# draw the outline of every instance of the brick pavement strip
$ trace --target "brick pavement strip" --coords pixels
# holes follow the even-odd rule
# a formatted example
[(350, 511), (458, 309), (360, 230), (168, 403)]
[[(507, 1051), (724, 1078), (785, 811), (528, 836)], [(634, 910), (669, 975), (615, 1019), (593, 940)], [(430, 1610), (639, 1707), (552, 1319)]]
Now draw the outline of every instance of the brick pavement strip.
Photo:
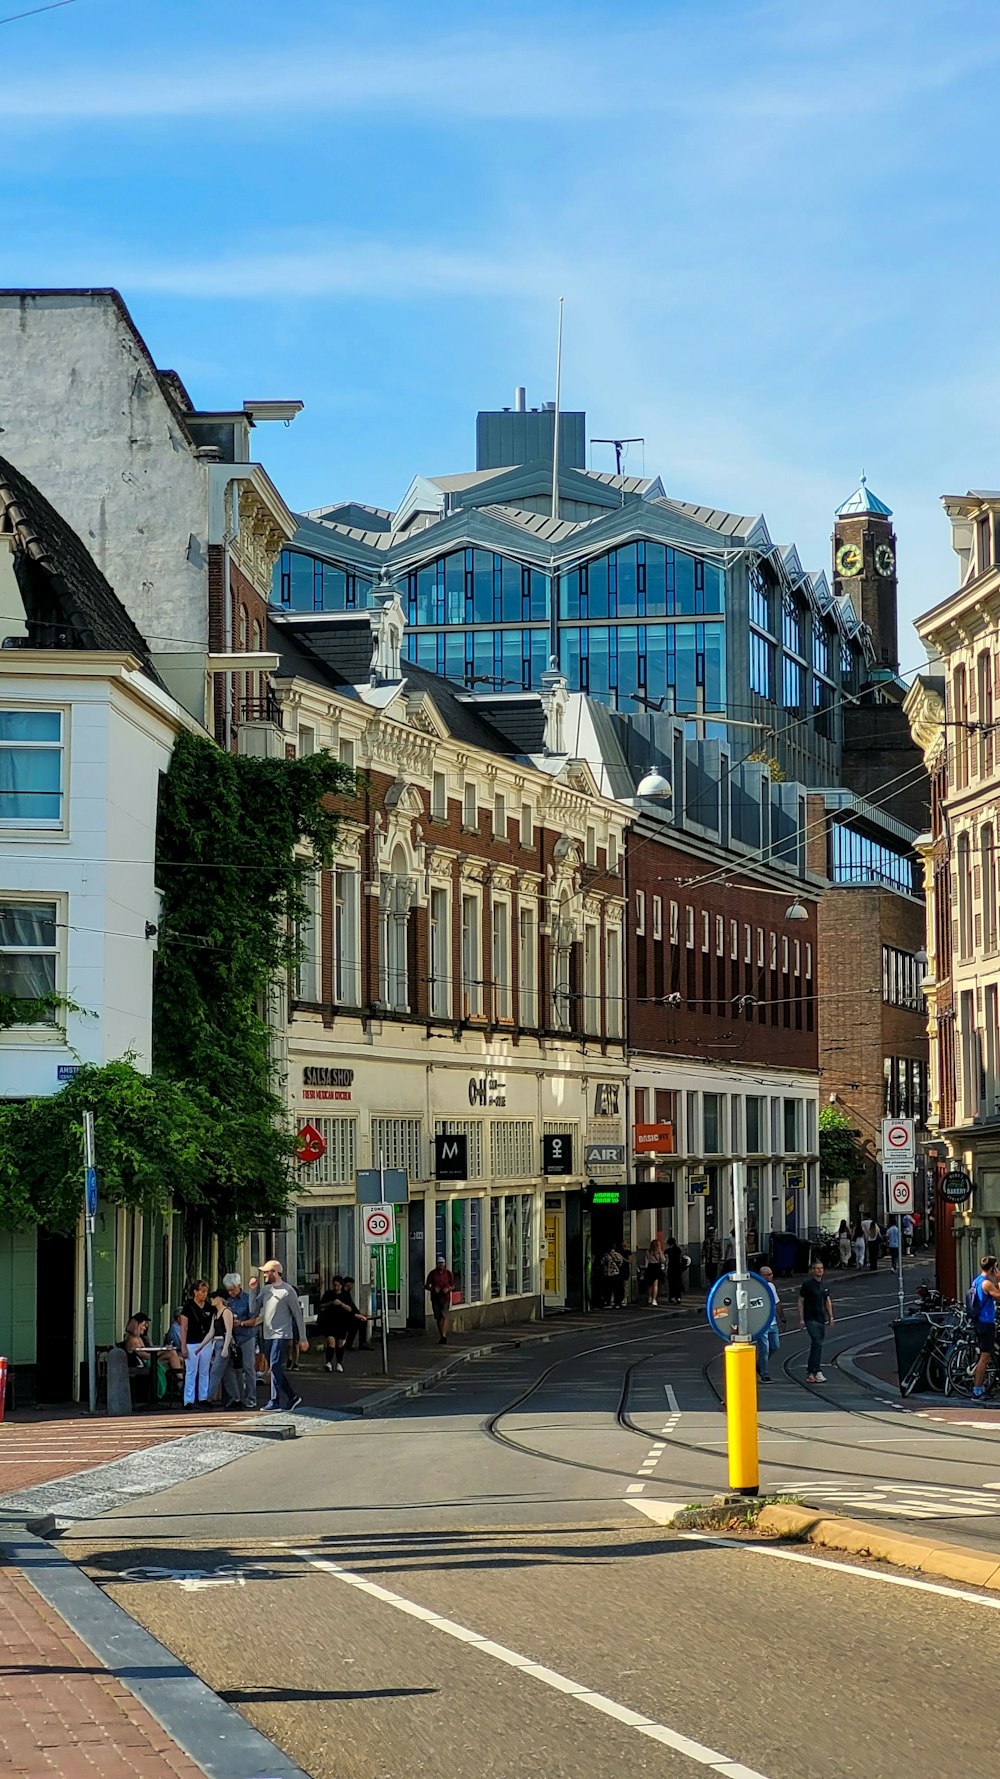
[(90, 1652), (17, 1569), (0, 1564), (0, 1651), (3, 1663), (3, 1687), (7, 1709), (0, 1713), (0, 1774), (60, 1775), (60, 1779), (127, 1779), (127, 1775), (141, 1775), (143, 1779), (205, 1779), (205, 1770), (181, 1751), (156, 1720)]

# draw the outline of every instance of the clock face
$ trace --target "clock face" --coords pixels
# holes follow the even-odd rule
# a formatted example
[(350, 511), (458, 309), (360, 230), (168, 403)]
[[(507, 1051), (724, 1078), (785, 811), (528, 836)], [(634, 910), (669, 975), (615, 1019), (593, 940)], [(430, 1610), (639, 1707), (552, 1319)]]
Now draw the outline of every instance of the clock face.
[(845, 577), (853, 577), (861, 572), (863, 562), (862, 553), (859, 547), (852, 543), (843, 543), (836, 553), (836, 566), (839, 573)]
[(877, 572), (884, 577), (892, 576), (895, 568), (895, 558), (893, 548), (888, 543), (882, 543), (877, 546), (874, 556), (874, 561)]

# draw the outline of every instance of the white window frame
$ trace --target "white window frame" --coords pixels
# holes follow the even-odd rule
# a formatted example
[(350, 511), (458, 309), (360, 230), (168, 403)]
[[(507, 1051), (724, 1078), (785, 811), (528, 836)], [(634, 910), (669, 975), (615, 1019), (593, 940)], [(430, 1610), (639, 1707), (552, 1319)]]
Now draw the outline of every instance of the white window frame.
[(354, 1007), (361, 1005), (361, 974), (360, 871), (355, 864), (334, 861), (332, 886), (333, 895), (332, 972), (332, 998), (335, 1004)]
[(701, 922), (702, 927), (701, 942), (701, 949), (704, 954), (710, 952), (710, 917), (708, 911), (702, 911)]
[(0, 817), (0, 833), (7, 835), (23, 831), (35, 834), (58, 834), (66, 832), (68, 796), (68, 741), (69, 713), (66, 707), (49, 704), (11, 703), (0, 705), (0, 715), (30, 716), (41, 714), (59, 716), (59, 741), (19, 741), (0, 739), (0, 754), (8, 753), (12, 756), (20, 752), (58, 752), (60, 759), (58, 802), (59, 814), (55, 817)]
[(353, 771), (355, 770), (356, 754), (354, 738), (344, 736), (340, 738), (338, 745), (338, 754), (339, 762)]
[(446, 1018), (452, 1016), (452, 984), (451, 980), (452, 950), (451, 894), (447, 886), (432, 884), (428, 900), (429, 984), (429, 1010), (433, 1016)]
[(654, 941), (661, 941), (663, 926), (662, 919), (662, 898), (655, 894), (652, 898), (652, 934)]
[(621, 1038), (623, 1031), (622, 958), (622, 936), (620, 927), (608, 925), (605, 932), (606, 986), (605, 990), (606, 1034), (608, 1038)]
[[(66, 966), (67, 902), (63, 895), (44, 891), (4, 891), (0, 896), (0, 905), (42, 907), (53, 909), (55, 941), (52, 946), (0, 946), (0, 955), (54, 957), (53, 989), (45, 991), (60, 996), (65, 994)], [(25, 1032), (31, 1033), (38, 1041), (63, 1042), (65, 1037), (58, 1024), (57, 1009), (53, 1008), (49, 1019), (16, 1024), (0, 1029), (0, 1042), (14, 1034), (23, 1044)]]
[(616, 874), (618, 869), (618, 837), (616, 831), (612, 830), (608, 832), (606, 852), (606, 869), (609, 874)]
[(448, 811), (448, 794), (447, 775), (443, 772), (434, 771), (432, 775), (431, 798), (431, 818), (436, 821), (446, 822)]
[(725, 923), (723, 915), (716, 915), (716, 955), (719, 957), (724, 957), (725, 951)]
[(693, 950), (695, 946), (695, 910), (693, 906), (686, 904), (685, 915), (685, 940), (686, 948)]
[(597, 835), (596, 828), (592, 825), (587, 825), (585, 832), (585, 845), (584, 854), (586, 867), (595, 868), (597, 863)]
[(679, 904), (675, 901), (671, 901), (669, 907), (669, 934), (670, 944), (676, 947), (679, 943)]
[(462, 821), (463, 829), (468, 832), (478, 832), (479, 826), (478, 791), (475, 782), (466, 782), (463, 788)]
[(646, 905), (646, 896), (644, 891), (637, 889), (635, 893), (635, 924), (634, 931), (637, 936), (645, 935)]
[(597, 923), (587, 921), (584, 926), (583, 951), (584, 1001), (584, 1030), (589, 1034), (599, 1035), (601, 1028), (601, 1006), (600, 929)]
[(300, 758), (311, 757), (316, 751), (316, 732), (314, 727), (300, 722), (298, 729), (298, 752)]
[(520, 845), (524, 848), (529, 849), (533, 846), (534, 824), (532, 805), (525, 801), (521, 803), (520, 818)]
[(494, 1015), (497, 1020), (506, 1024), (513, 1022), (513, 996), (511, 956), (512, 916), (511, 902), (508, 898), (495, 896), (492, 902), (491, 936)]
[(296, 962), (294, 980), (294, 998), (299, 1001), (316, 1004), (322, 1000), (322, 880), (320, 870), (314, 869), (308, 873), (302, 885), (302, 897), (306, 911), (299, 923), (298, 940), (300, 954)]
[(520, 903), (518, 917), (519, 975), (519, 996), (518, 1025), (527, 1028), (536, 1028), (538, 1024), (537, 981), (537, 919), (534, 905)]
[(480, 1018), (482, 1014), (482, 894), (465, 885), (461, 892), (461, 967), (462, 1013), (464, 1018)]
[(494, 839), (506, 843), (508, 838), (507, 831), (507, 801), (505, 791), (497, 790), (494, 795), (493, 820)]

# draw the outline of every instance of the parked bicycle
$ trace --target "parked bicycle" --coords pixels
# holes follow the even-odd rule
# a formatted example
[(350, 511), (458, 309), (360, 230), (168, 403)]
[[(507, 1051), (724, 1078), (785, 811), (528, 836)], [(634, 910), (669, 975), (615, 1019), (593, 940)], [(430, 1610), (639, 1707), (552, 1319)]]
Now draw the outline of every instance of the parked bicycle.
[[(945, 1394), (969, 1398), (972, 1393), (980, 1352), (974, 1325), (964, 1309), (956, 1312), (956, 1333), (945, 1357)], [(984, 1393), (988, 1396), (995, 1394), (1000, 1384), (996, 1361), (991, 1356), (983, 1382)]]
[(915, 1313), (928, 1325), (927, 1339), (906, 1372), (900, 1376), (900, 1393), (907, 1396), (921, 1384), (935, 1394), (947, 1393), (947, 1372), (948, 1358), (956, 1345), (959, 1311), (952, 1307), (933, 1311), (919, 1310)]

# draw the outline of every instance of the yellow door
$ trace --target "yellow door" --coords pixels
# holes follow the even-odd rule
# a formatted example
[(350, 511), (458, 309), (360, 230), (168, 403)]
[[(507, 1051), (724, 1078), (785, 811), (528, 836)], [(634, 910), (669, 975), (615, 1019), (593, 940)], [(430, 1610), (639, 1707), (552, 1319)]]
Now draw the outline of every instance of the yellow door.
[(544, 1264), (544, 1292), (546, 1300), (559, 1303), (565, 1302), (564, 1272), (564, 1212), (560, 1201), (559, 1208), (545, 1207), (545, 1234), (546, 1252)]

